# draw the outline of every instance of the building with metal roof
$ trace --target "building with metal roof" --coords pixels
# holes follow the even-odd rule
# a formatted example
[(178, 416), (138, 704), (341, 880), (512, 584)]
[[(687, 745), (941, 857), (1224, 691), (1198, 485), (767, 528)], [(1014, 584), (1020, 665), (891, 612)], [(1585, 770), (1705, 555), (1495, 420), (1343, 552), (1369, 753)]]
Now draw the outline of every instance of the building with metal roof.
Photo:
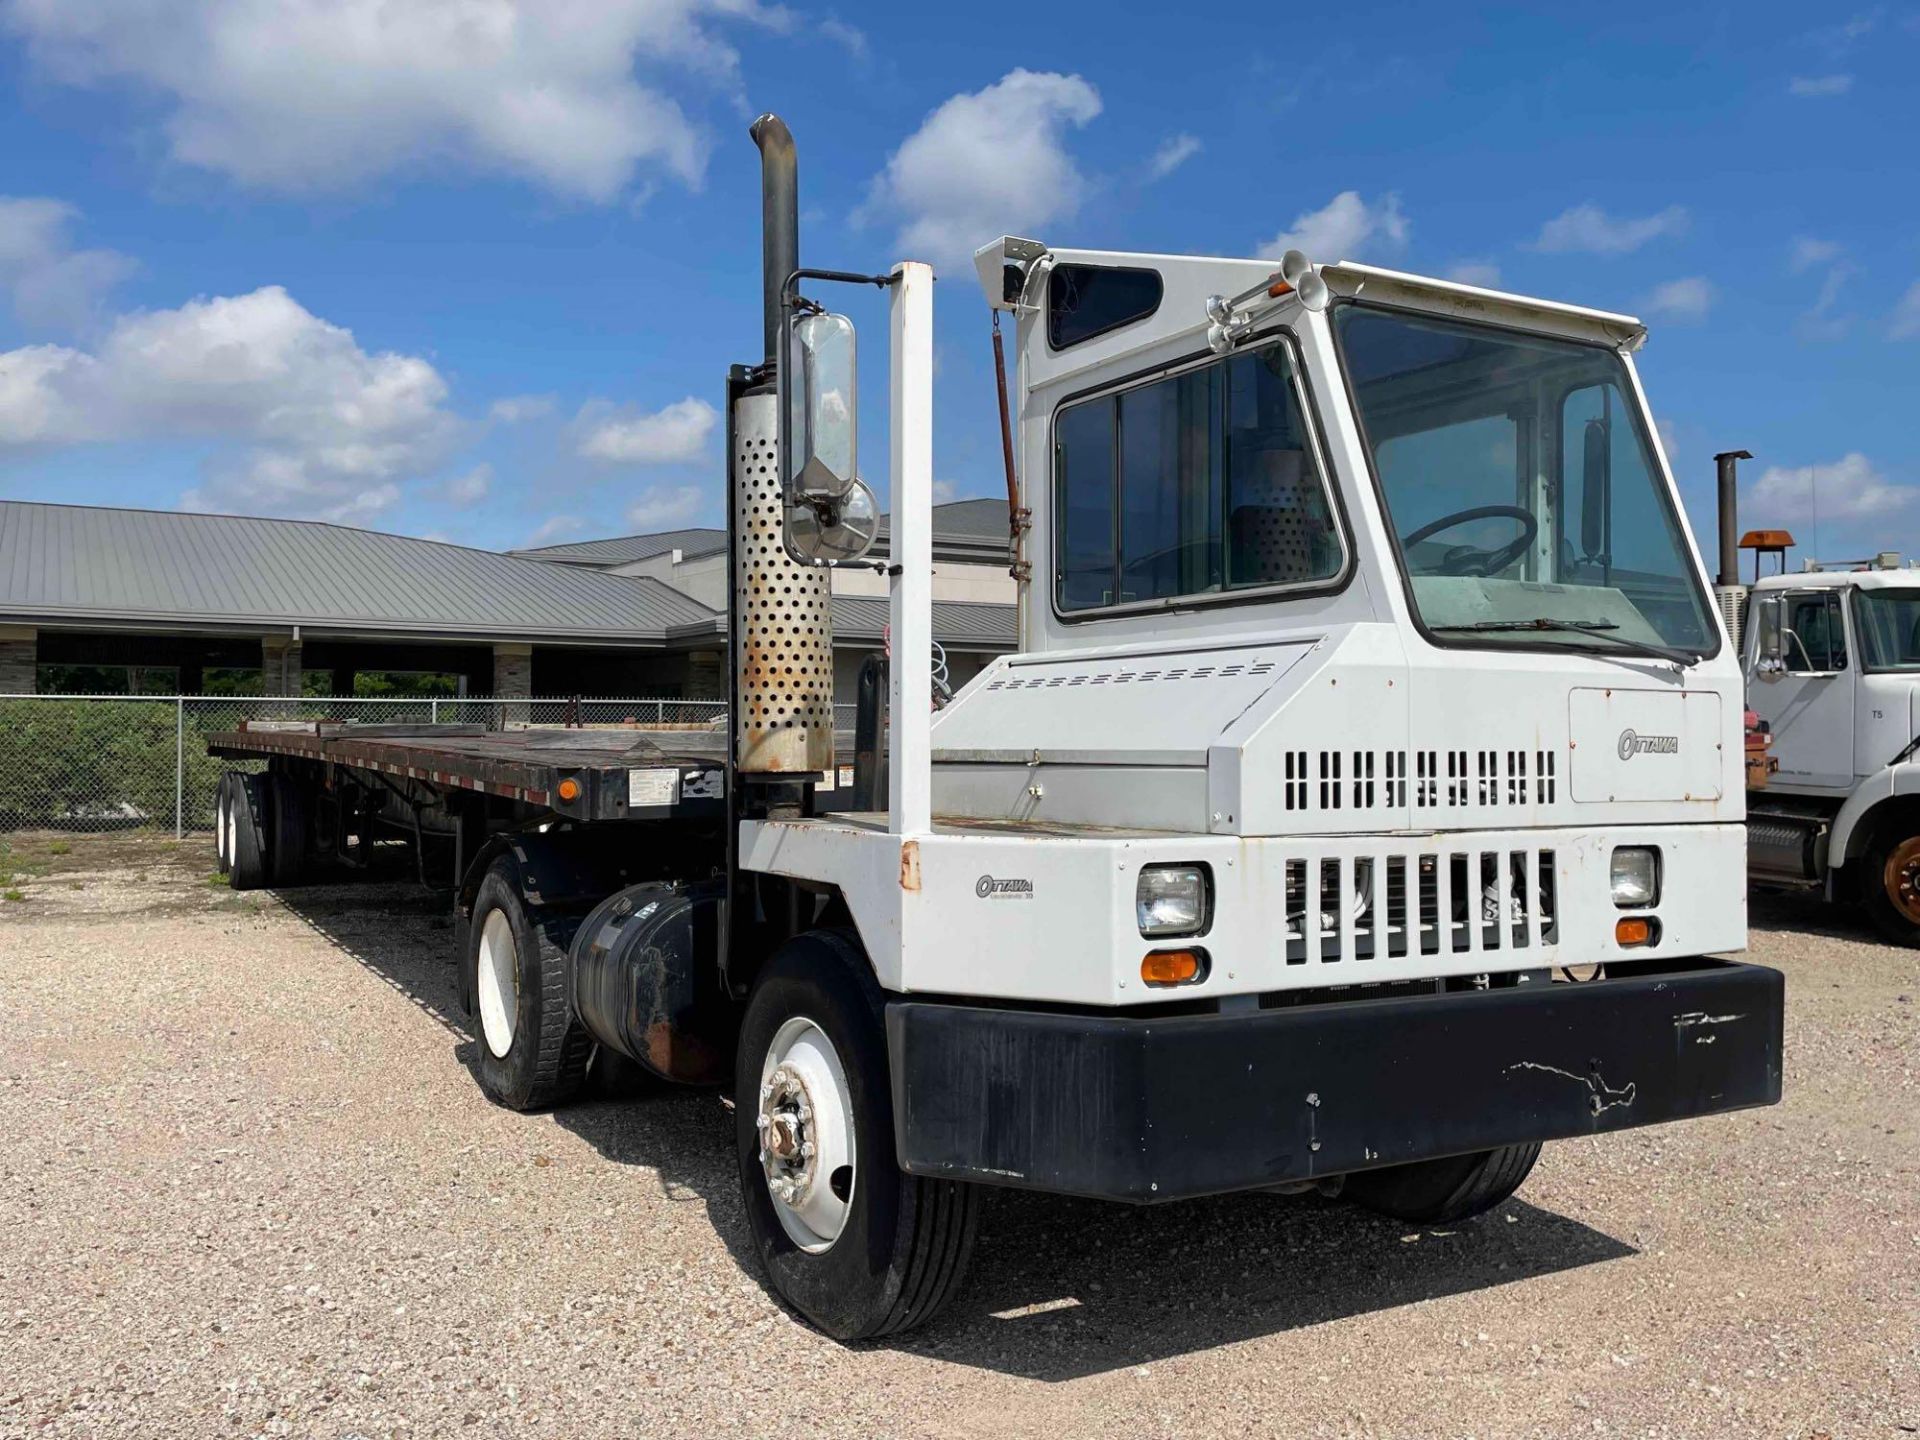
[(257, 688), (273, 693), (355, 693), (355, 675), (373, 671), (456, 677), (460, 692), (475, 694), (718, 694), (724, 619), (717, 611), (662, 582), (321, 522), (0, 501), (0, 694), (33, 690)]

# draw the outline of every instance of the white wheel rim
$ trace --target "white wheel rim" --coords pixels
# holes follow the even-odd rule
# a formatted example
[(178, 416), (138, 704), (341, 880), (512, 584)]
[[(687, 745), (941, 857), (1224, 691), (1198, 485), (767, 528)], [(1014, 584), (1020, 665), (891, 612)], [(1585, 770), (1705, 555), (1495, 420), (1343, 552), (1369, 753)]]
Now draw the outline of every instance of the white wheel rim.
[(217, 844), (219, 857), (222, 863), (230, 864), (234, 851), (234, 813), (233, 798), (230, 785), (221, 798), (217, 811)]
[(857, 1183), (854, 1118), (845, 1070), (831, 1041), (816, 1022), (798, 1015), (780, 1026), (763, 1060), (756, 1124), (760, 1135), (760, 1159), (776, 1215), (789, 1238), (802, 1250), (815, 1253), (829, 1250), (844, 1229)]
[(479, 945), (477, 972), (477, 986), (484, 1041), (495, 1058), (504, 1058), (511, 1050), (517, 1020), (518, 954), (511, 924), (504, 910), (491, 910), (483, 925)]

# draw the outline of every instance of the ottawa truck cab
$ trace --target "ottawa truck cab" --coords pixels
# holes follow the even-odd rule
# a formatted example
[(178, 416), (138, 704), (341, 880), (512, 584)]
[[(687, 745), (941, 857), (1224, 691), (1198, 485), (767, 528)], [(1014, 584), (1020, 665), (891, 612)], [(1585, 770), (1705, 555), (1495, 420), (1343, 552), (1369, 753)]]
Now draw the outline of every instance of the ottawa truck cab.
[(1859, 907), (1890, 941), (1920, 946), (1920, 688), (1920, 574), (1891, 554), (1840, 565), (1808, 564), (1806, 570), (1758, 579), (1747, 602), (1744, 653), (1749, 705), (1765, 731), (1769, 763), (1750, 799), (1750, 867), (1757, 882), (1819, 890), (1831, 899)]
[[(1771, 970), (1709, 958), (1746, 944), (1742, 678), (1684, 520), (1632, 360), (1646, 333), (1632, 318), (1298, 254), (1275, 261), (1093, 251), (1004, 236), (977, 254), (986, 306), (1013, 331), (1006, 432), (1020, 642), (933, 715), (927, 691), (931, 377), (930, 274), (911, 262), (873, 277), (802, 270), (769, 228), (767, 365), (737, 368), (730, 396), (738, 620), (734, 936), (725, 971), (745, 999), (735, 1080), (743, 1192), (762, 1258), (780, 1293), (836, 1336), (877, 1334), (924, 1319), (956, 1286), (984, 1190), (1012, 1186), (1146, 1204), (1233, 1190), (1318, 1188), (1409, 1221), (1453, 1222), (1494, 1206), (1525, 1180), (1543, 1141), (1775, 1102), (1780, 1095), (1781, 979)], [(846, 280), (879, 284), (891, 294), (892, 647), (885, 810), (816, 814), (807, 783), (832, 761), (818, 715), (826, 567), (855, 563), (870, 502), (851, 481), (850, 343), (809, 293)], [(786, 214), (789, 151), (769, 166), (768, 214)]]

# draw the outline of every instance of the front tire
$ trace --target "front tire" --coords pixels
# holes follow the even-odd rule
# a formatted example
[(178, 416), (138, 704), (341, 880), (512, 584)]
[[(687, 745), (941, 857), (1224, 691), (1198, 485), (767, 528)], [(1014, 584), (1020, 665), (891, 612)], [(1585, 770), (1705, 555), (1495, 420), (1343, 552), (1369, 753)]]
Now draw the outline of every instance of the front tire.
[(571, 1100), (582, 1087), (593, 1043), (572, 1013), (567, 944), (575, 925), (567, 918), (533, 913), (521, 896), (513, 863), (504, 857), (494, 862), (478, 886), (467, 934), (466, 972), (479, 1018), (476, 1071), (482, 1090), (497, 1103), (521, 1112)]
[(883, 1023), (884, 1000), (858, 943), (841, 931), (816, 931), (791, 939), (770, 960), (754, 987), (742, 1026), (735, 1086), (736, 1137), (744, 1206), (758, 1255), (776, 1293), (820, 1329), (843, 1342), (899, 1333), (931, 1319), (958, 1291), (971, 1255), (980, 1205), (978, 1186), (906, 1175), (895, 1164), (892, 1100)]
[(1346, 1198), (1391, 1218), (1419, 1224), (1449, 1224), (1482, 1214), (1510, 1198), (1533, 1170), (1541, 1149), (1538, 1142), (1360, 1172), (1347, 1177), (1341, 1193)]
[(1889, 942), (1907, 947), (1920, 947), (1920, 835), (1895, 824), (1877, 832), (1866, 850), (1859, 879), (1860, 898), (1864, 911), (1882, 936)]

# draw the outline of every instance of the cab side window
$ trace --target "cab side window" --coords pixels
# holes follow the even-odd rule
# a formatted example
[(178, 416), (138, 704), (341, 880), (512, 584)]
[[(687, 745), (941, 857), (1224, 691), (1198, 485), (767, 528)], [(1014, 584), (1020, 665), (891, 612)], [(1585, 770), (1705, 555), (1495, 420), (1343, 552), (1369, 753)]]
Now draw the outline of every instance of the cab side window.
[(1834, 593), (1811, 593), (1791, 595), (1785, 608), (1787, 633), (1784, 637), (1784, 663), (1788, 673), (1828, 673), (1846, 669), (1848, 662), (1844, 621), (1840, 597)]

